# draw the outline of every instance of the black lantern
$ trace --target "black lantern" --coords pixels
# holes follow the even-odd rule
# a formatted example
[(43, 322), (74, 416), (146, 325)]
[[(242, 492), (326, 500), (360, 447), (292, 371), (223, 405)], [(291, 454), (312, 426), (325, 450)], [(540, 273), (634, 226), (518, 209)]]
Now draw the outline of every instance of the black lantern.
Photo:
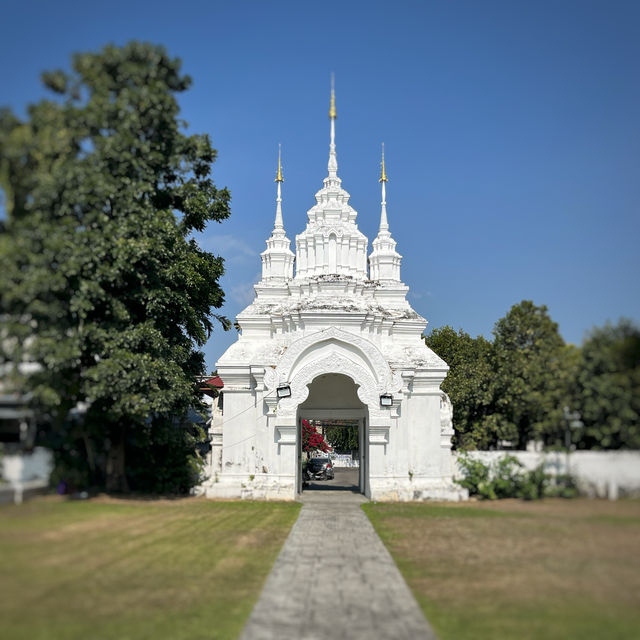
[(388, 407), (392, 406), (393, 398), (394, 397), (390, 394), (382, 394), (380, 397), (380, 405), (384, 407)]
[(291, 390), (289, 385), (285, 384), (277, 387), (276, 394), (279, 399), (286, 398), (291, 396)]

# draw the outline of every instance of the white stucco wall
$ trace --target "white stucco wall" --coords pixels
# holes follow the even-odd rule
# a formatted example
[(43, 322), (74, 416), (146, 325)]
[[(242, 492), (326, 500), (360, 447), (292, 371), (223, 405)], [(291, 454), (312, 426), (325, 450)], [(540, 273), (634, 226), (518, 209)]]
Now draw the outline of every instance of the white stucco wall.
[[(474, 459), (490, 465), (506, 455), (511, 455), (517, 458), (527, 470), (532, 470), (543, 462), (547, 471), (552, 474), (569, 472), (576, 478), (582, 492), (593, 497), (607, 497), (613, 499), (623, 495), (640, 495), (640, 451), (575, 451), (570, 454), (567, 468), (567, 455), (563, 452), (496, 451), (474, 451), (467, 454)], [(460, 468), (456, 465), (455, 477), (462, 477)]]
[(8, 484), (13, 492), (13, 501), (17, 503), (22, 502), (23, 492), (42, 489), (48, 487), (50, 475), (53, 468), (53, 455), (51, 450), (41, 447), (36, 447), (32, 452), (4, 453), (0, 459), (0, 476), (4, 482)]
[(48, 484), (49, 479), (53, 466), (53, 456), (51, 450), (41, 447), (36, 447), (31, 453), (5, 453), (0, 460), (0, 466), (2, 470), (2, 479), (8, 483), (13, 485), (17, 485), (23, 483), (39, 481)]

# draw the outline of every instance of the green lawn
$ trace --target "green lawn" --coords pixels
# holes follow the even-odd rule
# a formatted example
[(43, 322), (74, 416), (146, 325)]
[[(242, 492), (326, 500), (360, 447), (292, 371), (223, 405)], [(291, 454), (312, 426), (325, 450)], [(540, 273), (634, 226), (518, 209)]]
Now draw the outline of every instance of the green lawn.
[(168, 501), (120, 501), (104, 499), (73, 502), (44, 497), (18, 506), (0, 507), (0, 634), (3, 640), (26, 639), (140, 640), (236, 638), (254, 605), (266, 577), (299, 511), (298, 503), (217, 502), (195, 499)]
[(548, 500), (530, 503), (509, 500), (486, 503), (438, 504), (367, 504), (363, 507), (391, 553), (441, 640), (558, 639), (634, 639), (640, 637), (640, 501), (627, 500), (615, 502), (580, 500)]

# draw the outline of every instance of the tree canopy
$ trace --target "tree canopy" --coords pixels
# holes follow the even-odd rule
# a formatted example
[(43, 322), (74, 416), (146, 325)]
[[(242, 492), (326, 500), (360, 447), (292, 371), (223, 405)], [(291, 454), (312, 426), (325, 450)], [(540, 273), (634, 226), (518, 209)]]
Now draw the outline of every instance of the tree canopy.
[(454, 407), (454, 422), (455, 428), (454, 445), (461, 448), (490, 445), (493, 435), (486, 432), (486, 420), (492, 409), (492, 390), (493, 378), (490, 361), (491, 343), (480, 336), (474, 339), (462, 330), (456, 331), (448, 326), (433, 330), (426, 339), (427, 345), (449, 364), (450, 370), (442, 385), (442, 390), (448, 394)]
[(513, 442), (518, 448), (523, 449), (530, 440), (541, 439), (554, 430), (554, 421), (558, 420), (557, 411), (568, 401), (563, 368), (565, 364), (563, 357), (565, 344), (558, 331), (558, 325), (551, 320), (546, 306), (536, 306), (530, 301), (525, 300), (511, 308), (505, 317), (497, 321), (493, 331), (494, 337), (491, 353), (491, 366), (493, 377), (493, 399), (494, 403), (493, 422), (501, 439)]
[(591, 331), (581, 349), (576, 389), (585, 430), (578, 445), (587, 448), (640, 448), (640, 329), (627, 319), (622, 319), (615, 325), (609, 324)]
[(565, 344), (546, 307), (526, 300), (514, 306), (495, 324), (492, 342), (480, 337), (473, 338), (461, 330), (457, 332), (450, 327), (435, 329), (425, 338), (427, 345), (447, 361), (451, 368), (441, 388), (451, 397), (454, 408), (454, 445), (460, 448), (494, 448), (508, 443), (515, 448), (525, 448), (530, 441), (538, 441), (548, 447), (563, 447), (566, 424), (563, 417), (563, 406), (580, 412), (585, 426), (571, 433), (573, 444), (580, 448), (640, 448), (640, 330), (629, 321), (621, 320), (617, 325), (594, 329), (581, 348)]
[(351, 451), (359, 449), (359, 432), (358, 425), (347, 424), (349, 425), (331, 424), (325, 427), (326, 440), (335, 451), (344, 452)]
[[(201, 348), (213, 329), (211, 312), (225, 301), (218, 281), (223, 273), (223, 260), (201, 249), (192, 235), (210, 222), (224, 220), (229, 214), (230, 192), (216, 187), (210, 173), (217, 154), (207, 135), (185, 135), (176, 97), (192, 84), (178, 60), (169, 56), (163, 47), (133, 42), (122, 47), (108, 46), (99, 52), (74, 55), (71, 72), (55, 71), (43, 74), (44, 83), (56, 97), (30, 106), (25, 121), (4, 109), (0, 114), (0, 183), (5, 195), (7, 218), (0, 240), (0, 265), (5, 361), (13, 363), (12, 378), (14, 386), (32, 391), (51, 421), (45, 437), (57, 445), (59, 461), (85, 460), (87, 481), (114, 490), (136, 489), (185, 490), (193, 480), (188, 469), (194, 455), (195, 432), (176, 429), (175, 420), (197, 401), (196, 377), (205, 373)], [(156, 467), (157, 475), (140, 471), (145, 462)], [(136, 464), (127, 464), (126, 452), (136, 455)], [(20, 362), (37, 363), (35, 368), (17, 367)], [(82, 419), (70, 420), (74, 410)], [(227, 329), (227, 320), (215, 315)], [(162, 480), (162, 462), (168, 470)]]

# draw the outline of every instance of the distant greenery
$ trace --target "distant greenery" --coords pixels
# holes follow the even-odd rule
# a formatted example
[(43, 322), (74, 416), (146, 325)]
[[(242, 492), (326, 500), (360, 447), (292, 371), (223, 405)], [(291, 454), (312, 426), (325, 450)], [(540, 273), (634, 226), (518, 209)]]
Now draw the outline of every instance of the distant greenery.
[(155, 501), (56, 501), (36, 498), (20, 506), (0, 506), (0, 614), (3, 640), (61, 640), (115, 640), (152, 637), (156, 640), (237, 639), (257, 599), (263, 584), (298, 513), (300, 504), (253, 502), (216, 502), (194, 499)]
[[(5, 109), (0, 111), (0, 185), (5, 195), (7, 216), (0, 239), (0, 296), (2, 300), (2, 359), (14, 367), (10, 381), (17, 391), (30, 391), (48, 421), (38, 439), (56, 451), (56, 476), (82, 488), (93, 486), (119, 491), (185, 492), (198, 480), (198, 448), (205, 434), (194, 424), (180, 422), (190, 406), (198, 405), (197, 376), (205, 373), (202, 347), (213, 329), (212, 312), (225, 301), (218, 281), (223, 273), (223, 260), (199, 248), (193, 236), (211, 221), (221, 221), (229, 215), (229, 192), (215, 187), (210, 171), (217, 154), (207, 135), (185, 135), (176, 96), (191, 85), (178, 60), (170, 57), (162, 47), (133, 42), (122, 47), (106, 46), (101, 52), (75, 54), (71, 72), (58, 70), (43, 74), (43, 81), (54, 97), (30, 106), (25, 120)], [(16, 365), (25, 361), (41, 366), (28, 374)], [(214, 315), (228, 329), (228, 320)]]
[(335, 451), (351, 451), (359, 449), (359, 434), (357, 425), (339, 426), (332, 425), (327, 427), (325, 432), (327, 441)]
[(593, 329), (581, 349), (575, 393), (577, 399), (576, 406), (581, 412), (585, 426), (577, 443), (582, 448), (640, 448), (640, 329), (629, 321), (624, 319), (615, 324)]
[(640, 328), (624, 318), (616, 324), (594, 329), (587, 337), (581, 348), (565, 344), (546, 308), (525, 300), (511, 308), (507, 315), (495, 324), (492, 342), (482, 337), (473, 338), (462, 330), (457, 331), (447, 326), (433, 330), (425, 339), (427, 344), (450, 365), (450, 371), (441, 388), (451, 397), (454, 408), (454, 444), (458, 449), (491, 448), (507, 443), (521, 450), (532, 440), (541, 441), (545, 447), (559, 448), (564, 446), (566, 425), (563, 416), (563, 406), (580, 413), (585, 426), (571, 430), (572, 444), (578, 448), (613, 449), (640, 448)]

